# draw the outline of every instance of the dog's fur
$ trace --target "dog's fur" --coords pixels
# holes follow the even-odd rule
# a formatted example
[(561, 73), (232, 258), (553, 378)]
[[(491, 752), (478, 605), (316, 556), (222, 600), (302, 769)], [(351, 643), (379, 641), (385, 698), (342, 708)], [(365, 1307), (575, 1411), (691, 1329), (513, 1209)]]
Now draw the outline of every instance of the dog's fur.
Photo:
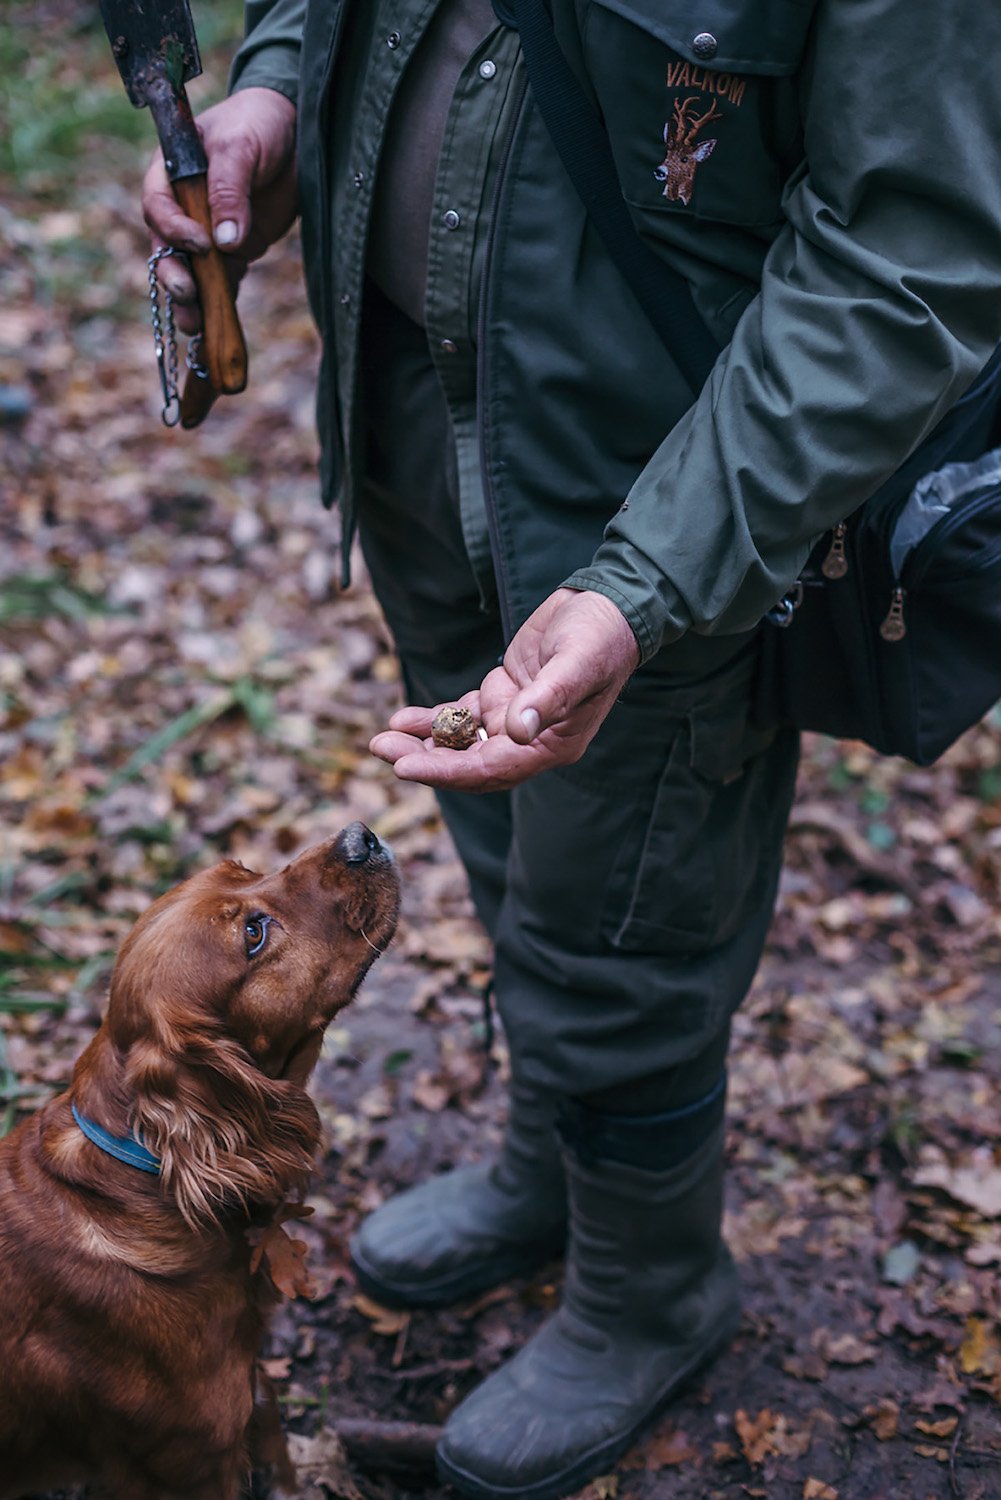
[[(399, 885), (391, 857), (362, 825), (354, 824), (267, 879), (230, 861), (195, 876), (154, 902), (125, 940), (114, 969), (107, 1018), (75, 1067), (69, 1091), (27, 1120), (0, 1146), (0, 1496), (71, 1482), (97, 1480), (121, 1500), (237, 1500), (250, 1470), (257, 1355), (266, 1316), (276, 1295), (263, 1268), (253, 1275), (247, 1230), (273, 1223), (285, 1201), (302, 1197), (319, 1138), (318, 1114), (304, 1089), (330, 1018), (348, 1001), (395, 928)], [(138, 1133), (163, 1164), (159, 1177), (120, 1163), (86, 1139), (71, 1117), (71, 1105), (118, 1137)], [(263, 914), (271, 919), (261, 953), (247, 956), (262, 928), (252, 923)]]

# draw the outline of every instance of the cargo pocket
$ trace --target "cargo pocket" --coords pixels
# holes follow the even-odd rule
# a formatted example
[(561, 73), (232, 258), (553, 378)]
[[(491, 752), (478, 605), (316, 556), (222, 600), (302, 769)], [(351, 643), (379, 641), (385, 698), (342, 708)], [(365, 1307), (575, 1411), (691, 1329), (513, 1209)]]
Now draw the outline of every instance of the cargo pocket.
[(786, 753), (770, 754), (775, 732), (752, 727), (747, 721), (747, 704), (742, 693), (737, 700), (692, 710), (675, 739), (655, 793), (640, 852), (620, 915), (610, 925), (607, 936), (621, 950), (670, 953), (701, 953), (728, 940), (753, 916), (767, 897), (779, 863), (795, 760)]
[(624, 196), (655, 233), (662, 215), (678, 213), (751, 227), (773, 224), (781, 218), (782, 185), (803, 152), (794, 77), (803, 58), (816, 0), (705, 0), (698, 6), (683, 0), (589, 0), (582, 35), (585, 62), (609, 134)]

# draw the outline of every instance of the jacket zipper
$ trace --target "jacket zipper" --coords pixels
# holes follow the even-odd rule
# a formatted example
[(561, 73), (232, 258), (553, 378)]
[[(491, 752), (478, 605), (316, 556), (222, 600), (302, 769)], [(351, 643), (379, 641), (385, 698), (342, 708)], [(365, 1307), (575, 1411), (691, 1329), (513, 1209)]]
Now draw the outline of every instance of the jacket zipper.
[(974, 517), (1000, 504), (997, 491), (993, 490), (941, 517), (909, 555), (904, 565), (901, 576), (907, 580), (907, 586), (913, 589), (925, 576), (942, 541), (952, 535), (954, 531)]
[[(903, 639), (907, 632), (904, 607), (907, 594), (919, 586), (928, 572), (943, 541), (972, 518), (998, 504), (998, 495), (992, 491), (940, 518), (906, 559), (900, 575), (895, 581), (888, 612), (879, 629), (883, 639), (892, 643)], [(973, 567), (956, 575), (957, 579), (972, 575), (990, 566), (1001, 557), (1001, 548), (995, 547)]]
[(821, 565), (821, 571), (824, 577), (834, 580), (844, 577), (850, 568), (846, 551), (846, 541), (848, 530), (848, 521), (841, 521), (833, 528), (830, 548)]
[(495, 575), (503, 635), (506, 643), (510, 642), (515, 632), (510, 596), (510, 584), (501, 537), (495, 498), (489, 472), (488, 431), (485, 409), (487, 382), (487, 340), (486, 336), (488, 293), (497, 234), (498, 210), (516, 139), (524, 116), (529, 83), (525, 76), (521, 84), (521, 95), (512, 111), (508, 138), (503, 144), (503, 152), (488, 225), (477, 318), (477, 360), (476, 397), (481, 476), (485, 513)]

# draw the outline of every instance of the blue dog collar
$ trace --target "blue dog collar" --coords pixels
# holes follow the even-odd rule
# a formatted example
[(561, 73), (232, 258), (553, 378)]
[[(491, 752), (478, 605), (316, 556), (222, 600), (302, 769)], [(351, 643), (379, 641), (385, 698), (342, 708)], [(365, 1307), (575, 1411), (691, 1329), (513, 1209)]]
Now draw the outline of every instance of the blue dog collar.
[(130, 1137), (119, 1137), (113, 1135), (95, 1122), (80, 1114), (74, 1102), (71, 1106), (73, 1118), (84, 1135), (104, 1152), (118, 1160), (150, 1174), (160, 1174), (161, 1162), (142, 1142)]

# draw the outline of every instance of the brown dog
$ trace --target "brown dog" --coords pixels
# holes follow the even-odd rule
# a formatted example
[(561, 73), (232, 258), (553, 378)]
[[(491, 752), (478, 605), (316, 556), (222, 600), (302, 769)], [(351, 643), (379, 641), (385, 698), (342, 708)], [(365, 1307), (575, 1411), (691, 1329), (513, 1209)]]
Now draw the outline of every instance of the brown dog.
[(69, 1091), (26, 1121), (0, 1146), (0, 1495), (11, 1496), (64, 1482), (99, 1480), (120, 1500), (236, 1500), (250, 1472), (255, 1360), (274, 1291), (264, 1271), (252, 1272), (248, 1231), (280, 1221), (282, 1204), (303, 1194), (319, 1137), (318, 1115), (304, 1088), (331, 1016), (347, 1003), (395, 929), (400, 894), (392, 857), (368, 829), (356, 822), (267, 879), (231, 861), (194, 876), (153, 903), (126, 940), (114, 968), (107, 1019), (76, 1065)]

